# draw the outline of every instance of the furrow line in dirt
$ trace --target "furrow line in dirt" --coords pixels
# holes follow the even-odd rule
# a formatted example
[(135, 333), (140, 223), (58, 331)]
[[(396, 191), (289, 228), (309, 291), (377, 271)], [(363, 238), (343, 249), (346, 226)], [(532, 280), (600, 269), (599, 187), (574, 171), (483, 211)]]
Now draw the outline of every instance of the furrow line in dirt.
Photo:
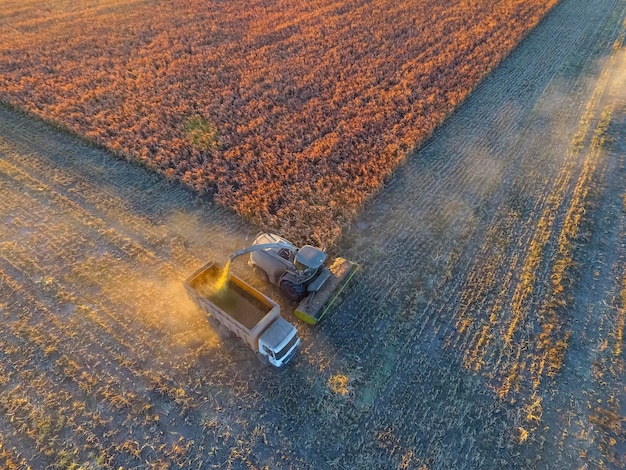
[[(509, 285), (511, 275), (516, 268), (516, 260), (509, 264), (508, 275), (501, 276), (501, 271), (512, 235), (513, 225), (518, 219), (514, 213), (508, 212), (505, 216), (489, 227), (486, 235), (485, 241), (476, 257), (477, 263), (464, 282), (465, 286), (460, 294), (460, 303), (456, 317), (456, 329), (459, 334), (455, 336), (452, 345), (468, 351), (473, 348), (463, 345), (459, 342), (465, 330), (471, 326), (474, 320), (471, 311), (483, 307), (487, 310), (495, 302), (489, 298), (489, 293), (493, 291), (501, 291)], [(497, 311), (493, 306), (489, 322), (493, 323), (497, 317)], [(475, 359), (469, 362), (475, 367), (480, 367), (480, 362)]]
[[(617, 370), (622, 371), (626, 370), (624, 356), (624, 331), (626, 324), (626, 242), (626, 224), (622, 224), (621, 229), (622, 238), (621, 243), (621, 265), (625, 267), (621, 275), (621, 287), (618, 297), (615, 302), (616, 306), (615, 332), (611, 332), (612, 344), (610, 348), (618, 362)], [(626, 207), (626, 196), (624, 203)]]
[[(1, 334), (3, 347), (0, 350), (0, 387), (3, 387), (13, 379), (13, 377), (19, 369), (9, 356), (10, 353), (14, 353), (18, 351), (18, 348), (15, 342), (6, 341), (4, 334)], [(0, 279), (4, 279), (4, 276), (0, 271)]]
[[(48, 409), (43, 416), (67, 420), (63, 435), (85, 436), (86, 442), (96, 443), (98, 435), (106, 434), (110, 440), (117, 431), (118, 421), (126, 409), (145, 410), (146, 419), (150, 420), (150, 403), (143, 398), (149, 390), (172, 401), (173, 406), (184, 409), (185, 394), (181, 395), (178, 387), (170, 388), (175, 382), (162, 371), (156, 377), (144, 372), (129, 361), (120, 361), (117, 357), (127, 357), (110, 345), (112, 338), (104, 339), (83, 326), (68, 324), (60, 332), (47, 323), (45, 332), (38, 332), (27, 324), (20, 326), (13, 322), (9, 326), (20, 344), (17, 369), (19, 374), (23, 375), (35, 370), (39, 372), (36, 377), (23, 377), (18, 383), (27, 383), (29, 392), (23, 389), (19, 396), (27, 395), (35, 400), (33, 406), (38, 410)], [(50, 402), (57, 393), (65, 394), (69, 397), (85, 397), (88, 403), (76, 408), (78, 402), (74, 402), (72, 411), (61, 407), (58, 413), (52, 410), (59, 404)], [(49, 319), (52, 314), (25, 292), (30, 286), (17, 283), (10, 279), (11, 286), (19, 296), (24, 296), (25, 308), (38, 305), (37, 309)], [(91, 399), (107, 405), (110, 412), (106, 412), (110, 419), (95, 419), (100, 412), (95, 412), (93, 421), (81, 409), (93, 409)], [(45, 335), (59, 339), (53, 346), (41, 342)], [(39, 449), (46, 446), (48, 442), (36, 440), (35, 447)], [(92, 422), (100, 422), (98, 430), (90, 431)], [(137, 354), (131, 354), (132, 363), (137, 359)], [(49, 362), (49, 367), (41, 367), (42, 362)], [(61, 438), (61, 429), (54, 431)], [(65, 404), (68, 400), (62, 400), (58, 403)], [(64, 334), (74, 330), (75, 334)], [(95, 448), (86, 446), (90, 451)], [(30, 419), (33, 413), (27, 413)], [(77, 417), (72, 414), (78, 412)]]
[[(19, 313), (12, 312), (13, 304), (8, 306), (9, 321), (14, 320), (14, 317), (29, 321), (33, 318), (32, 311), (27, 308), (30, 304), (39, 313), (39, 317), (45, 316), (45, 323), (50, 322), (50, 327), (60, 331), (63, 329), (63, 321), (54, 314), (47, 315), (48, 309), (46, 305), (46, 301), (41, 293), (50, 286), (44, 281), (39, 283), (31, 278), (20, 261), (11, 248), (4, 245), (1, 249), (0, 265), (2, 266), (3, 277), (5, 286), (11, 289), (14, 294), (18, 294), (25, 302), (19, 306), (26, 308), (20, 309)], [(34, 293), (39, 293), (38, 298), (28, 292), (27, 287), (30, 287)], [(33, 320), (36, 321), (42, 318), (38, 318)]]
[(623, 38), (612, 45), (612, 51), (604, 66), (585, 112), (581, 119), (581, 123), (572, 143), (572, 148), (577, 149), (581, 135), (588, 135), (583, 141), (588, 142), (580, 173), (568, 186), (566, 195), (558, 196), (565, 213), (559, 219), (560, 230), (555, 233), (556, 240), (554, 248), (549, 247), (549, 263), (544, 274), (540, 272), (539, 276), (548, 280), (546, 290), (540, 293), (538, 324), (541, 331), (534, 339), (533, 363), (530, 370), (533, 394), (536, 393), (543, 376), (553, 377), (560, 369), (567, 346), (569, 333), (563, 330), (563, 307), (567, 301), (564, 282), (567, 275), (572, 266), (573, 241), (577, 239), (580, 225), (585, 213), (589, 190), (594, 179), (603, 179), (602, 174), (607, 165), (601, 165), (605, 136), (611, 120), (614, 104), (605, 107), (602, 105), (611, 91), (610, 74), (616, 65), (618, 52), (622, 47)]
[[(560, 394), (549, 397), (546, 420), (559, 423), (563, 428), (553, 451), (560, 461), (570, 467), (580, 466), (589, 461), (606, 468), (622, 468), (626, 462), (624, 445), (626, 432), (619, 420), (624, 414), (624, 404), (619, 402), (624, 398), (623, 377), (624, 358), (615, 355), (615, 345), (622, 345), (618, 334), (624, 289), (626, 250), (626, 224), (624, 198), (626, 191), (624, 176), (625, 166), (624, 154), (611, 149), (610, 142), (603, 150), (600, 162), (609, 161), (593, 175), (589, 190), (589, 207), (580, 221), (589, 234), (572, 248), (572, 258), (579, 272), (572, 290), (572, 310), (575, 306), (580, 312), (569, 325), (571, 333), (564, 367), (556, 379), (562, 390)], [(624, 102), (619, 119), (623, 120)], [(608, 137), (612, 135), (609, 127)]]
[[(128, 181), (129, 176), (123, 175), (123, 180), (116, 182), (117, 186), (106, 189), (104, 184), (93, 184), (85, 174), (92, 177), (88, 164), (82, 173), (65, 169), (56, 162), (40, 154), (21, 154), (15, 147), (5, 140), (0, 140), (0, 149), (3, 153), (3, 159), (19, 169), (28, 168), (28, 174), (42, 183), (50, 191), (65, 197), (81, 207), (83, 211), (104, 221), (115, 221), (110, 227), (125, 236), (147, 246), (148, 250), (159, 254), (160, 259), (171, 257), (173, 253), (167, 249), (170, 245), (163, 228), (158, 225), (165, 221), (151, 220), (146, 214), (154, 213), (157, 218), (159, 202), (157, 194), (159, 190), (169, 185), (156, 177), (151, 178), (148, 187)], [(179, 264), (187, 266), (197, 265), (199, 261), (184, 250), (179, 250), (175, 256), (188, 255), (182, 260), (174, 260)], [(125, 198), (115, 191), (131, 185), (138, 186), (133, 198)], [(134, 210), (133, 204), (138, 204), (142, 209), (143, 215)], [(102, 158), (110, 158), (113, 162), (113, 156), (102, 153)], [(212, 235), (210, 225), (207, 229), (207, 236)], [(114, 168), (114, 163), (110, 162), (107, 167)], [(143, 174), (143, 180), (149, 179)]]
[[(20, 312), (26, 312), (34, 308), (39, 314), (37, 318), (20, 316), (19, 322), (27, 322), (43, 343), (39, 345), (43, 351), (49, 350), (54, 352), (61, 347), (70, 355), (83, 351), (79, 356), (84, 359), (91, 357), (92, 353), (101, 350), (108, 352), (99, 356), (113, 359), (120, 357), (139, 357), (138, 351), (130, 344), (125, 342), (111, 330), (102, 330), (102, 322), (89, 322), (90, 317), (88, 309), (79, 309), (83, 314), (65, 319), (63, 311), (67, 295), (59, 286), (51, 284), (43, 286), (45, 293), (38, 296), (30, 292), (41, 292), (42, 288), (34, 284), (28, 277), (23, 275), (23, 268), (15, 257), (8, 258), (4, 252), (0, 262), (3, 269), (6, 285), (14, 291), (13, 299), (16, 295), (23, 299), (20, 305)], [(106, 341), (94, 334), (91, 327), (96, 325), (100, 334), (106, 332), (109, 336)], [(52, 306), (50, 298), (55, 299)], [(119, 346), (117, 348), (112, 345), (113, 342)], [(88, 349), (91, 354), (85, 354)], [(14, 325), (12, 320), (9, 325)]]
[(126, 255), (140, 263), (148, 263), (152, 264), (157, 273), (176, 278), (182, 278), (185, 273), (181, 272), (179, 267), (170, 263), (165, 259), (160, 259), (150, 250), (136, 241), (109, 227), (106, 220), (87, 210), (68, 197), (56, 192), (51, 191), (45, 182), (37, 180), (27, 173), (4, 160), (0, 160), (0, 171), (9, 176), (19, 185), (29, 190), (32, 195), (63, 210), (65, 214), (71, 214), (73, 218), (79, 221), (88, 229), (97, 233), (107, 241), (107, 246), (112, 246), (121, 251)]
[[(617, 246), (619, 253), (618, 261), (616, 263), (616, 271), (621, 265), (621, 272), (616, 278), (619, 284), (615, 290), (620, 293), (614, 297), (615, 315), (614, 322), (615, 326), (615, 330), (609, 333), (613, 344), (610, 344), (610, 348), (617, 363), (612, 371), (615, 378), (618, 379), (620, 373), (623, 374), (626, 369), (626, 355), (624, 351), (624, 332), (626, 325), (626, 188), (621, 187), (622, 193), (621, 222), (618, 229)], [(625, 167), (626, 162), (626, 158), (622, 155), (619, 161), (622, 171)]]

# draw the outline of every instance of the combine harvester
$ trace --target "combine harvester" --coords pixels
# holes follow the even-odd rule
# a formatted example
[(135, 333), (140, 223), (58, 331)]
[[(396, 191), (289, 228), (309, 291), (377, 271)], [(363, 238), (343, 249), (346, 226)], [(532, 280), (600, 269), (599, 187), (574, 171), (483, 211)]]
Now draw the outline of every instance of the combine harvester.
[(300, 302), (294, 314), (307, 324), (317, 324), (323, 318), (356, 271), (356, 264), (342, 258), (337, 258), (328, 266), (324, 265), (328, 257), (321, 249), (308, 245), (297, 248), (292, 243), (276, 234), (262, 232), (257, 235), (252, 245), (230, 255), (227, 268), (234, 259), (249, 253), (250, 257), (248, 263), (259, 277), (279, 287), (287, 298)]

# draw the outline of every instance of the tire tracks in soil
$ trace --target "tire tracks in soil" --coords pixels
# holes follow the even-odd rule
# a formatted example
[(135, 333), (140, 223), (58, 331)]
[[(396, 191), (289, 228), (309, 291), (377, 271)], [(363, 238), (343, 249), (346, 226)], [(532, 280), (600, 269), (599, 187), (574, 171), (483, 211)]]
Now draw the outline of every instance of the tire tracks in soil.
[[(485, 449), (498, 447), (509, 458), (519, 454), (514, 446), (524, 434), (514, 424), (525, 425), (525, 417), (533, 421), (542, 414), (532, 394), (533, 388), (545, 393), (554, 383), (542, 380), (556, 371), (548, 362), (565, 337), (567, 328), (550, 330), (550, 321), (539, 322), (534, 309), (546, 304), (560, 286), (550, 287), (551, 276), (559, 277), (568, 249), (564, 240), (572, 236), (578, 215), (585, 206), (584, 187), (594, 175), (593, 135), (602, 116), (606, 77), (598, 77), (596, 60), (608, 51), (623, 22), (624, 3), (607, 1), (599, 5), (564, 1), (546, 21), (559, 40), (540, 42), (536, 31), (493, 76), (488, 77), (457, 115), (416, 155), (419, 160), (404, 166), (357, 222), (357, 229), (346, 237), (353, 259), (369, 255), (360, 281), (367, 286), (343, 302), (343, 318), (332, 317), (333, 331), (324, 330), (333, 345), (349, 341), (351, 324), (365, 333), (358, 348), (351, 349), (357, 365), (373, 354), (376, 372), (363, 378), (364, 405), (384, 408), (360, 422), (374, 434), (384, 431), (384, 422), (396, 432), (395, 448), (411, 449), (432, 464), (453, 462), (446, 455), (462, 455), (455, 465), (476, 468)], [(515, 78), (514, 66), (536, 54), (546, 64), (543, 78), (533, 66), (526, 68), (538, 85)], [(456, 437), (465, 444), (461, 451), (451, 437), (456, 429), (468, 429), (468, 423), (491, 422), (494, 418), (500, 427), (489, 434), (483, 430)], [(503, 92), (490, 89), (499, 79), (506, 83), (506, 97), (519, 96), (520, 102), (494, 112)], [(467, 414), (446, 406), (454, 402), (462, 408), (462, 391), (477, 397)], [(418, 430), (437, 427), (439, 415), (449, 418), (441, 427), (448, 430), (448, 440)], [(512, 388), (501, 390), (505, 396), (517, 386), (519, 390), (509, 397), (512, 407), (496, 393), (509, 375)], [(508, 333), (514, 347), (505, 355), (495, 347)], [(448, 374), (458, 361), (470, 366), (467, 375)], [(393, 425), (392, 416), (412, 416), (411, 426)], [(472, 132), (471, 119), (476, 119), (489, 131)], [(508, 316), (512, 301), (517, 303), (517, 319)], [(542, 334), (551, 340), (541, 347), (534, 336)], [(488, 357), (489, 365), (473, 370), (480, 358)], [(463, 329), (461, 311), (473, 316)], [(604, 73), (611, 73), (610, 61), (603, 57)], [(588, 104), (593, 109), (588, 123), (584, 123)], [(380, 233), (387, 234), (382, 244), (374, 241)], [(480, 167), (488, 169), (487, 174), (470, 170)], [(522, 95), (528, 94), (528, 104), (522, 103)], [(448, 384), (453, 390), (435, 390)], [(373, 315), (358, 315), (369, 308)], [(403, 273), (394, 279), (389, 273)], [(485, 274), (485, 265), (494, 268)]]
[(624, 419), (626, 415), (626, 399), (624, 385), (624, 359), (620, 347), (623, 342), (624, 286), (626, 259), (626, 221), (624, 200), (626, 193), (625, 176), (626, 166), (624, 136), (626, 109), (626, 100), (617, 102), (599, 160), (607, 162), (602, 171), (597, 172), (590, 187), (590, 206), (582, 221), (585, 226), (586, 235), (572, 253), (579, 272), (573, 290), (571, 307), (576, 313), (571, 324), (570, 345), (563, 370), (556, 379), (560, 392), (546, 397), (547, 405), (544, 421), (555, 430), (545, 439), (547, 451), (557, 461), (571, 467), (591, 464), (598, 468), (622, 468), (626, 463), (626, 449), (623, 444), (626, 438)]

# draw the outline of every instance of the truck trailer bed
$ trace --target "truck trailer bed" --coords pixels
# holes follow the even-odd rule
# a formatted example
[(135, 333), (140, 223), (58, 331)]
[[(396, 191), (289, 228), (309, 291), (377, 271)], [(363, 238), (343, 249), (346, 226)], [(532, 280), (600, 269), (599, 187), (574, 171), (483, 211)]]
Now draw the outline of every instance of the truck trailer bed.
[(249, 330), (253, 330), (256, 325), (276, 306), (252, 294), (252, 287), (246, 285), (237, 277), (229, 275), (227, 281), (220, 289), (216, 288), (217, 282), (223, 270), (211, 262), (199, 270), (185, 282), (200, 295), (226, 313), (232, 318)]

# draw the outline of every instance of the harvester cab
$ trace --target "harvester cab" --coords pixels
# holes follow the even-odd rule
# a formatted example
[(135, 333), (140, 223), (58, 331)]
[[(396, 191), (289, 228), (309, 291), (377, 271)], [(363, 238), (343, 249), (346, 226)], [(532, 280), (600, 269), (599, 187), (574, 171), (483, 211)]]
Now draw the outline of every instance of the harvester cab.
[(355, 264), (342, 258), (337, 258), (330, 266), (326, 266), (327, 254), (319, 248), (309, 245), (298, 248), (290, 242), (276, 234), (261, 232), (256, 237), (252, 245), (231, 254), (229, 258), (231, 262), (236, 258), (246, 254), (251, 254), (248, 263), (258, 276), (280, 288), (282, 293), (289, 299), (301, 302), (294, 314), (307, 323), (314, 324), (320, 320), (351, 278), (356, 269)]

